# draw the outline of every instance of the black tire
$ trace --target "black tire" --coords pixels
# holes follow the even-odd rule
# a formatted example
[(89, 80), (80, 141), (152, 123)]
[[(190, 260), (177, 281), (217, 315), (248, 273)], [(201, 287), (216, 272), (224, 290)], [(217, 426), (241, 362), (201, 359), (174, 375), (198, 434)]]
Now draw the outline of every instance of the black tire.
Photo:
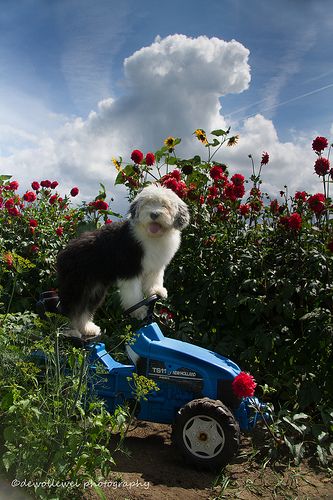
[(179, 410), (174, 424), (172, 430), (172, 443), (177, 446), (184, 456), (186, 461), (201, 468), (216, 469), (227, 465), (239, 450), (240, 432), (239, 425), (231, 411), (220, 401), (207, 398), (204, 398), (191, 401)]

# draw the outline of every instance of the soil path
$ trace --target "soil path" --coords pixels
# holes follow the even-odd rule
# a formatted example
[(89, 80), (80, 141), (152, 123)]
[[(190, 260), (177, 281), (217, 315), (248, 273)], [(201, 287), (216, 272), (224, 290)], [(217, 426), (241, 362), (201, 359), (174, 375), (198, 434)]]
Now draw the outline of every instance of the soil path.
[[(218, 477), (212, 472), (196, 470), (186, 465), (181, 457), (170, 443), (170, 426), (140, 422), (136, 428), (130, 432), (124, 444), (130, 455), (119, 453), (115, 455), (117, 466), (108, 483), (101, 486), (108, 500), (118, 499), (125, 500), (204, 500), (211, 500), (228, 498), (233, 499), (250, 500), (259, 498), (264, 499), (287, 499), (291, 500), (324, 499), (333, 499), (333, 484), (330, 478), (323, 472), (316, 472), (305, 465), (299, 467), (283, 466), (272, 468), (266, 467), (249, 460), (249, 456), (253, 449), (250, 438), (243, 438), (239, 455)], [(86, 498), (95, 498), (91, 491)]]

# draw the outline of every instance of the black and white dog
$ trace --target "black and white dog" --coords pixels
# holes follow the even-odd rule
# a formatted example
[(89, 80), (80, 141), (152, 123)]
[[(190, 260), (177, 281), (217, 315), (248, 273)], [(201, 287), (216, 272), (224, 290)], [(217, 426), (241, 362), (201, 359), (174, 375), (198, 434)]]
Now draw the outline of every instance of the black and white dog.
[[(122, 307), (126, 309), (140, 301), (146, 296), (157, 294), (163, 298), (168, 296), (163, 284), (164, 272), (180, 245), (180, 231), (189, 224), (189, 216), (187, 206), (172, 190), (156, 185), (150, 185), (142, 190), (136, 197), (130, 207), (130, 217), (126, 221), (113, 223), (91, 232), (87, 232), (70, 242), (58, 255), (57, 264), (59, 294), (62, 313), (69, 317), (75, 331), (72, 335), (97, 336), (100, 332), (100, 328), (92, 322), (96, 310), (103, 302), (110, 283), (116, 283), (120, 292)], [(133, 314), (141, 320), (145, 315), (146, 310), (140, 309)]]

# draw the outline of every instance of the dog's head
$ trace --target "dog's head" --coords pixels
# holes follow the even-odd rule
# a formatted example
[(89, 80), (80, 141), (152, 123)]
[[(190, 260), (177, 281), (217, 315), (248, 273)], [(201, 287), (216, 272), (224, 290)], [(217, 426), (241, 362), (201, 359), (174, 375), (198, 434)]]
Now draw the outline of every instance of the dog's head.
[(161, 236), (167, 231), (173, 228), (179, 230), (185, 229), (189, 222), (189, 215), (187, 205), (171, 190), (164, 187), (151, 184), (140, 192), (132, 202), (130, 208), (131, 219), (137, 224), (143, 226), (148, 235), (152, 237), (157, 237)]

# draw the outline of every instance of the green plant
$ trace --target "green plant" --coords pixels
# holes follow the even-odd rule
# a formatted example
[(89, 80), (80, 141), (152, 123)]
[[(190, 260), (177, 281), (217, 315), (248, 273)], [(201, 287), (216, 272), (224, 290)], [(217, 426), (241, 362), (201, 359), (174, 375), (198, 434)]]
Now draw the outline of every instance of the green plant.
[[(326, 138), (315, 138), (313, 148), (319, 159), (315, 163), (314, 170), (323, 182), (324, 193), (309, 194), (301, 190), (290, 196), (285, 185), (278, 198), (272, 199), (262, 191), (262, 177), (269, 166), (269, 154), (264, 152), (257, 166), (253, 156), (249, 155), (251, 168), (248, 181), (242, 174), (232, 173), (227, 165), (217, 160), (217, 153), (236, 144), (238, 136), (230, 136), (230, 130), (213, 130), (210, 135), (200, 128), (193, 133), (206, 150), (206, 160), (197, 155), (186, 159), (180, 158), (176, 151), (180, 138), (168, 137), (163, 147), (148, 157), (141, 154), (132, 155), (133, 164), (117, 160), (117, 183), (122, 183), (128, 188), (129, 198), (133, 198), (137, 190), (151, 182), (157, 182), (173, 190), (188, 203), (191, 213), (191, 224), (183, 234), (181, 247), (166, 272), (166, 285), (169, 295), (167, 303), (172, 319), (167, 326), (170, 334), (180, 339), (202, 345), (236, 360), (253, 373), (262, 387), (268, 386), (273, 389), (269, 398), (277, 409), (281, 407), (288, 409), (288, 418), (301, 414), (308, 415), (308, 432), (315, 436), (316, 425), (325, 427), (325, 452), (318, 448), (317, 458), (323, 463), (329, 453), (333, 429), (328, 419), (322, 420), (321, 413), (330, 414), (332, 408), (333, 378), (332, 347), (333, 252), (332, 201), (328, 196), (333, 174), (329, 164), (329, 153), (324, 161), (322, 152), (328, 145)], [(294, 442), (289, 430), (284, 429), (286, 421), (278, 418), (276, 425), (290, 443)], [(308, 434), (303, 446), (307, 453), (312, 452), (316, 439), (308, 439)], [(287, 448), (292, 454), (303, 447), (293, 448), (293, 444)]]
[(57, 318), (49, 318), (45, 324), (32, 313), (7, 314), (2, 324), (0, 335), (1, 352), (0, 385), (0, 421), (3, 431), (5, 453), (1, 456), (4, 467), (17, 481), (28, 481), (38, 498), (48, 498), (53, 495), (58, 498), (65, 498), (69, 493), (73, 496), (79, 494), (87, 480), (93, 486), (102, 478), (107, 477), (114, 462), (108, 445), (111, 438), (111, 430), (119, 427), (119, 419), (107, 411), (103, 402), (92, 399), (88, 387), (88, 376), (86, 352), (71, 346), (61, 339)]

